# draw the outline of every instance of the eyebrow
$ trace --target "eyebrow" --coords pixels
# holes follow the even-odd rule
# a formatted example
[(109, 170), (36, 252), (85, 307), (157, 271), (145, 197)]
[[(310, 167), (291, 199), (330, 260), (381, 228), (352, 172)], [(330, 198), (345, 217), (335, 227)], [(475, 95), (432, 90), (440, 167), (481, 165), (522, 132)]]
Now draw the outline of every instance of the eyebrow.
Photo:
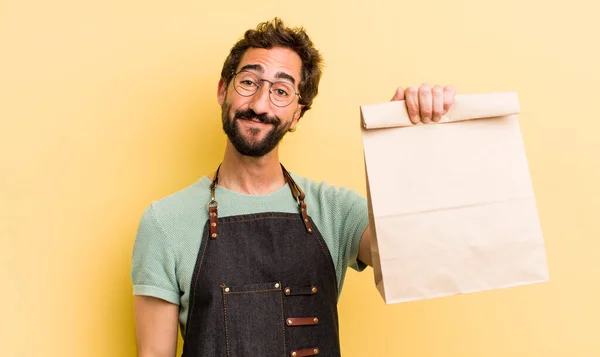
[(294, 86), (296, 83), (295, 78), (292, 76), (284, 72), (277, 72), (275, 76), (277, 78), (282, 79), (286, 79), (290, 81)]
[[(257, 64), (247, 64), (242, 67), (239, 71), (243, 71), (248, 70), (256, 71), (260, 73), (264, 73), (264, 70), (262, 66)], [(275, 73), (275, 78), (281, 79), (285, 79), (289, 80), (294, 86), (296, 83), (296, 81), (294, 77), (284, 72), (279, 72)]]

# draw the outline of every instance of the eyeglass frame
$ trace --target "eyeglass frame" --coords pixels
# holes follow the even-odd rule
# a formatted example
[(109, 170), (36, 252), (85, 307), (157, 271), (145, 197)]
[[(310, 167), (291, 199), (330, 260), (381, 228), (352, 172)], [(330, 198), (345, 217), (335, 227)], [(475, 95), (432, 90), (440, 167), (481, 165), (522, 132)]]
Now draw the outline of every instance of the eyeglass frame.
[(257, 78), (259, 83), (263, 82), (268, 82), (270, 85), (268, 89), (269, 91), (269, 100), (276, 106), (280, 108), (286, 107), (293, 103), (296, 96), (298, 96), (300, 102), (302, 98), (300, 93), (295, 91), (293, 84), (294, 91), (293, 92), (295, 96), (290, 101), (288, 104), (282, 106), (275, 103), (271, 97), (272, 92), (271, 89), (274, 84), (280, 82), (286, 83), (291, 85), (291, 83), (284, 81), (276, 81), (274, 82), (260, 77), (254, 73), (250, 71), (244, 69), (237, 72), (232, 72), (233, 76), (230, 82), (233, 86), (236, 93), (244, 97), (250, 97), (254, 95), (258, 92), (262, 85), (262, 84), (257, 85), (257, 89), (254, 93), (247, 95), (241, 94), (237, 89), (235, 83), (235, 77), (242, 72), (246, 72), (255, 75)]

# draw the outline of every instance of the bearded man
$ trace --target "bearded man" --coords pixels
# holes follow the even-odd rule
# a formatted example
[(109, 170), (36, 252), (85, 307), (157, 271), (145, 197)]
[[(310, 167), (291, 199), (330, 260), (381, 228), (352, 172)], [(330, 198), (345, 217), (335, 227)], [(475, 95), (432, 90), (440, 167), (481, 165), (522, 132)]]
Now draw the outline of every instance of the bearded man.
[[(347, 267), (360, 271), (371, 264), (370, 238), (367, 200), (352, 190), (316, 182), (289, 172), (279, 161), (278, 145), (286, 133), (296, 129), (304, 113), (309, 110), (317, 93), (322, 70), (322, 58), (303, 28), (287, 28), (280, 19), (274, 19), (246, 32), (243, 38), (233, 46), (224, 64), (218, 86), (217, 99), (222, 108), (222, 125), (228, 138), (222, 162), (213, 174), (202, 177), (189, 187), (152, 203), (142, 217), (134, 247), (131, 275), (134, 287), (135, 322), (139, 357), (172, 357), (176, 354), (178, 324), (183, 332), (183, 357), (211, 356), (340, 356), (337, 304)], [(437, 122), (454, 102), (454, 90), (449, 87), (423, 85), (418, 88), (398, 89), (391, 100), (405, 100), (412, 122)]]

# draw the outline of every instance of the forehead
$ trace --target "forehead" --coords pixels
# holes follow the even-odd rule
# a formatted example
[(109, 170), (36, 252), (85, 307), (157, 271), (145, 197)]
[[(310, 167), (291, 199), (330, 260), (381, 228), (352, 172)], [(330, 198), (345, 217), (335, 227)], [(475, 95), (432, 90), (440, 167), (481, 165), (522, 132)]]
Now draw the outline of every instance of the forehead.
[(279, 47), (275, 47), (270, 49), (256, 48), (249, 48), (244, 54), (241, 59), (237, 69), (238, 71), (243, 67), (247, 65), (259, 65), (262, 69), (262, 76), (269, 78), (273, 78), (278, 72), (283, 72), (294, 77), (297, 83), (299, 83), (301, 78), (301, 71), (302, 63), (300, 58), (297, 53), (290, 49)]

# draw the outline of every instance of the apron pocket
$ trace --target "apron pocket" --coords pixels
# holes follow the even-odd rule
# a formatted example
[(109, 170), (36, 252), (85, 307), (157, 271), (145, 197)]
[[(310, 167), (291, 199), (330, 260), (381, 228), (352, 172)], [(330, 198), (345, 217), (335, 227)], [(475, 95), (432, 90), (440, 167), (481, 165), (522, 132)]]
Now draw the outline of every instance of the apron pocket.
[(223, 309), (225, 325), (227, 353), (228, 357), (256, 356), (267, 357), (279, 357), (285, 354), (286, 349), (284, 331), (283, 300), (282, 290), (280, 282), (265, 283), (236, 286), (228, 286), (224, 284), (221, 286), (223, 295)]

